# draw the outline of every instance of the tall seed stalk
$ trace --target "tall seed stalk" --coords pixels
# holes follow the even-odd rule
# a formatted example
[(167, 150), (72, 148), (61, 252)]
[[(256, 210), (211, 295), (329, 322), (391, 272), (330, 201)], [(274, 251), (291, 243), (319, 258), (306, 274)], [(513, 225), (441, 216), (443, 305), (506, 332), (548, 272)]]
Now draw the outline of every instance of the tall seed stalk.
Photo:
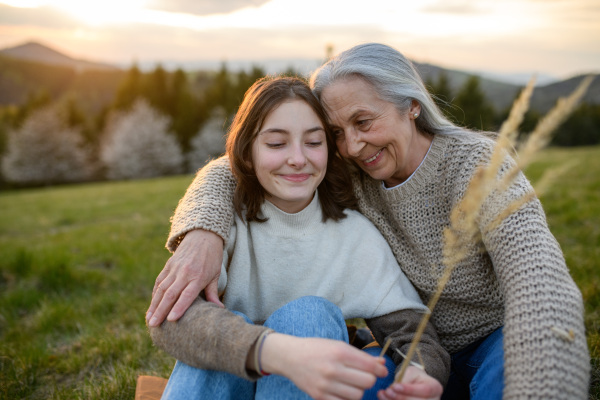
[[(481, 232), (477, 223), (481, 208), (491, 192), (507, 190), (522, 169), (528, 165), (536, 154), (550, 142), (551, 134), (573, 111), (593, 80), (592, 75), (583, 79), (573, 93), (566, 98), (560, 98), (555, 107), (540, 120), (523, 145), (517, 148), (517, 162), (513, 164), (499, 181), (498, 176), (506, 158), (517, 146), (518, 129), (529, 107), (529, 103), (534, 87), (535, 79), (531, 79), (512, 106), (508, 117), (501, 127), (489, 163), (479, 167), (470, 182), (463, 197), (453, 208), (450, 215), (450, 225), (444, 229), (443, 263), (445, 268), (440, 278), (435, 292), (428, 303), (429, 312), (423, 316), (399, 371), (395, 377), (394, 382), (400, 382), (416, 351), (423, 332), (438, 301), (454, 269), (467, 254), (468, 244), (480, 239)], [(494, 229), (507, 217), (535, 197), (535, 192), (530, 192), (507, 206), (484, 230), (488, 232)], [(547, 188), (549, 179), (556, 177), (557, 172), (545, 174), (541, 180)]]

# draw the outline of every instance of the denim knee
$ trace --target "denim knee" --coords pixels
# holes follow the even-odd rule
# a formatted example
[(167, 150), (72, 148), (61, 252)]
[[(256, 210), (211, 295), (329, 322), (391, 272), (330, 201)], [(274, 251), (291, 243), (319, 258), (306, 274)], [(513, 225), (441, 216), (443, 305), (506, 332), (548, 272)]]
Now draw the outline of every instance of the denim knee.
[(292, 301), (286, 304), (277, 310), (266, 320), (264, 325), (278, 332), (301, 337), (320, 337), (341, 340), (348, 342), (348, 334), (344, 318), (340, 308), (331, 302), (323, 298), (315, 296), (305, 296)]

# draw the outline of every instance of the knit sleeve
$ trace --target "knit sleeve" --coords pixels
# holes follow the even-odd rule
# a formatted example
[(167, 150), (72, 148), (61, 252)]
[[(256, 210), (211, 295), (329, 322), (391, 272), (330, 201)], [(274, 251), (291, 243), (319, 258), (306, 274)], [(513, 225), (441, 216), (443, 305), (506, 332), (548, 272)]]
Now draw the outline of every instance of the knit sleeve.
[[(382, 345), (389, 339), (391, 342), (388, 353), (392, 358), (397, 366), (397, 372), (400, 367), (404, 357), (396, 351), (396, 348), (406, 355), (413, 338), (423, 316), (423, 313), (412, 310), (401, 310), (371, 319), (367, 319), (366, 322), (378, 343)], [(415, 357), (414, 361), (422, 364), (429, 375), (435, 378), (444, 386), (447, 382), (450, 372), (450, 356), (440, 343), (436, 332), (432, 324), (428, 323), (424, 331), (418, 346), (420, 359)]]
[(198, 172), (194, 180), (179, 203), (171, 220), (171, 230), (166, 245), (167, 249), (172, 252), (176, 250), (186, 233), (195, 229), (202, 229), (214, 232), (220, 236), (226, 241), (229, 236), (228, 232), (233, 222), (234, 215), (233, 198), (236, 182), (231, 171), (228, 157), (222, 157), (209, 163)]
[(583, 318), (582, 295), (570, 275), (560, 247), (550, 231), (540, 202), (535, 198), (513, 212), (498, 225), (491, 225), (493, 220), (515, 200), (532, 193), (533, 189), (521, 172), (515, 182), (508, 190), (492, 195), (484, 205), (480, 221), (483, 243), (491, 258), (505, 301), (504, 347), (505, 357), (505, 380), (504, 399), (522, 398), (533, 399), (587, 399), (590, 368)]
[(255, 380), (260, 377), (256, 372), (246, 369), (246, 359), (254, 344), (261, 334), (269, 328), (249, 323), (241, 317), (202, 299), (198, 298), (178, 321), (174, 322), (164, 321), (160, 326), (149, 328), (150, 335), (155, 345), (185, 364), (201, 369), (207, 369), (227, 372), (249, 380)]

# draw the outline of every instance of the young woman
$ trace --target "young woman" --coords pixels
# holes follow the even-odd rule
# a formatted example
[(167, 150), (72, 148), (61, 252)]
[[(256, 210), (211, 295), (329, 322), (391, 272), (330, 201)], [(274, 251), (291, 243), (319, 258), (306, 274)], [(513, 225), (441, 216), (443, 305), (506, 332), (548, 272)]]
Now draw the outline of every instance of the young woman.
[[(365, 398), (375, 398), (377, 390), (391, 385), (396, 366), (402, 359), (396, 349), (405, 352), (426, 308), (398, 265), (385, 239), (369, 221), (356, 211), (356, 199), (350, 190), (351, 180), (343, 161), (336, 155), (335, 144), (322, 109), (305, 82), (296, 78), (261, 79), (249, 89), (237, 113), (227, 139), (227, 158), (236, 181), (234, 197), (235, 219), (225, 247), (218, 289), (226, 310), (198, 298), (178, 323), (166, 323), (150, 329), (153, 342), (178, 359), (163, 398), (242, 398), (330, 398), (359, 399), (368, 388)], [(411, 366), (403, 383), (413, 386), (429, 398), (440, 397), (449, 369), (449, 357), (437, 342), (435, 331), (429, 326), (419, 346), (425, 370)], [(386, 363), (379, 355), (380, 347), (361, 351), (349, 345), (345, 318), (365, 318), (379, 344), (392, 340)], [(380, 398), (394, 398), (394, 392), (380, 393)]]

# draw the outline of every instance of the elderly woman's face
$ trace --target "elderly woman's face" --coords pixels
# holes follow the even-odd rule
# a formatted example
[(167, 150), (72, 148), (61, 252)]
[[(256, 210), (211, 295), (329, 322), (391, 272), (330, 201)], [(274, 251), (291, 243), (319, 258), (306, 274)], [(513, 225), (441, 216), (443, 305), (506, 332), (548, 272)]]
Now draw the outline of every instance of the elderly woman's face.
[(336, 81), (322, 92), (321, 100), (332, 124), (339, 150), (342, 156), (353, 161), (374, 179), (383, 180), (389, 188), (405, 181), (418, 167), (428, 149), (431, 139), (418, 133), (414, 123), (415, 113), (420, 113), (420, 105), (416, 102), (402, 115), (392, 103), (381, 100), (372, 86), (363, 79), (354, 77)]

